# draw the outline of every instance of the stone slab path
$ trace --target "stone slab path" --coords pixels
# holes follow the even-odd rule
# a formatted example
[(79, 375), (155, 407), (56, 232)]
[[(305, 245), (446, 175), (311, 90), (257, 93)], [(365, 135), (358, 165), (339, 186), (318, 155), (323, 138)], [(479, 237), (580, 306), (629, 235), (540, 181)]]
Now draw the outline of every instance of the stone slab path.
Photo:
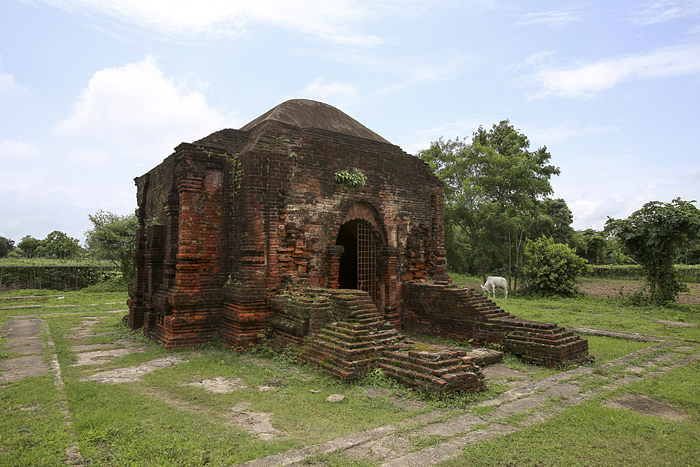
[[(495, 408), (483, 416), (468, 413), (445, 420), (445, 411), (432, 412), (392, 425), (388, 425), (327, 442), (250, 461), (240, 465), (249, 467), (297, 466), (312, 456), (342, 451), (348, 456), (373, 461), (382, 466), (406, 467), (431, 466), (459, 455), (468, 445), (516, 432), (525, 427), (546, 421), (569, 407), (643, 379), (658, 377), (673, 369), (700, 359), (700, 345), (680, 345), (672, 341), (666, 341), (606, 363), (602, 367), (623, 370), (597, 389), (585, 391), (582, 383), (598, 377), (592, 367), (577, 367), (537, 381), (529, 381), (526, 374), (498, 365), (486, 367), (486, 379), (499, 377), (523, 380), (517, 386), (494, 399), (483, 402), (478, 406)], [(611, 406), (634, 410), (668, 419), (683, 420), (686, 415), (663, 403), (642, 396), (611, 400)], [(432, 436), (445, 439), (425, 449), (416, 450), (412, 439), (425, 439)], [(673, 364), (675, 352), (691, 353)], [(520, 416), (518, 423), (508, 422), (507, 417)], [(642, 367), (642, 373), (635, 370)]]

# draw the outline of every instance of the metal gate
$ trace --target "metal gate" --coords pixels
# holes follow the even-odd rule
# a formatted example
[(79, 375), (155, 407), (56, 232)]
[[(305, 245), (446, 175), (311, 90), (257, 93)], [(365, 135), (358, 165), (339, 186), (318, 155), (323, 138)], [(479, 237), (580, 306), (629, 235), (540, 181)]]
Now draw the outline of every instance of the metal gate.
[(377, 294), (376, 271), (376, 250), (375, 241), (370, 228), (358, 221), (357, 226), (357, 289), (368, 292), (373, 300), (376, 300)]

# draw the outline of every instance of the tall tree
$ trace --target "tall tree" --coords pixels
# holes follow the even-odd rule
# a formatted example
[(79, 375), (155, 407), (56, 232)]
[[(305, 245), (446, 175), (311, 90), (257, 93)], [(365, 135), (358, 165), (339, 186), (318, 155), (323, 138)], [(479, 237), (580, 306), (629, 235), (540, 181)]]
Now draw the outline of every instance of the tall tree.
[(42, 245), (42, 240), (36, 239), (29, 235), (23, 237), (20, 242), (17, 246), (23, 253), (27, 258), (35, 257), (38, 249)]
[(545, 225), (541, 228), (542, 234), (553, 239), (557, 243), (568, 244), (574, 235), (574, 230), (571, 225), (573, 221), (573, 214), (563, 198), (545, 198), (541, 204), (543, 213), (546, 220)]
[(10, 252), (14, 251), (14, 241), (10, 239), (0, 236), (0, 258), (3, 258), (8, 256)]
[(608, 251), (608, 242), (604, 233), (590, 228), (583, 231), (579, 231), (575, 232), (568, 242), (575, 251), (577, 255), (585, 259), (591, 264), (595, 265), (606, 264), (608, 261), (607, 255)]
[(94, 227), (86, 232), (86, 241), (91, 255), (106, 258), (110, 260), (121, 269), (123, 277), (129, 282), (134, 278), (134, 268), (132, 255), (135, 250), (135, 240), (138, 227), (138, 222), (135, 214), (122, 216), (101, 210), (88, 216)]
[(48, 234), (47, 236), (36, 249), (35, 254), (40, 257), (67, 259), (77, 258), (81, 256), (82, 250), (79, 243), (79, 240), (71, 237), (63, 232), (57, 230)]
[(426, 150), (419, 151), (417, 155), (430, 165), (433, 171), (444, 181), (446, 198), (445, 222), (456, 228), (470, 239), (470, 255), (479, 264), (484, 281), (490, 264), (495, 260), (504, 261), (510, 272), (513, 261), (518, 264), (521, 257), (526, 233), (536, 222), (541, 213), (539, 204), (544, 197), (552, 193), (550, 178), (560, 173), (559, 169), (549, 164), (551, 157), (545, 146), (530, 152), (530, 143), (527, 137), (512, 126), (507, 119), (487, 130), (481, 127), (473, 134), (471, 143), (458, 139), (445, 141), (441, 138)]
[(670, 203), (655, 201), (648, 202), (639, 210), (635, 212), (626, 219), (620, 220), (609, 218), (605, 227), (607, 232), (614, 234), (619, 238), (642, 268), (646, 277), (646, 285), (651, 294), (652, 301), (659, 304), (675, 302), (683, 286), (674, 267), (674, 261), (682, 248), (695, 247), (700, 243), (700, 210), (693, 205), (694, 201), (686, 201), (676, 198)]

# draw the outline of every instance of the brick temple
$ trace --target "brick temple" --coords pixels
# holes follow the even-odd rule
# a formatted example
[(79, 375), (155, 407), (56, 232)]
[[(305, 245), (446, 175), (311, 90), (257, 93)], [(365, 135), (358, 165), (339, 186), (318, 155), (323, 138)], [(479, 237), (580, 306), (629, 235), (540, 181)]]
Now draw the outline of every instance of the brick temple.
[(288, 100), (237, 130), (224, 129), (192, 143), (181, 143), (161, 164), (136, 180), (139, 227), (135, 260), (136, 278), (130, 285), (128, 324), (168, 348), (196, 345), (218, 339), (231, 348), (244, 349), (272, 336), (297, 347), (301, 357), (344, 379), (353, 379), (375, 364), (400, 379), (415, 380), (415, 374), (422, 374), (427, 384), (458, 391), (482, 383), (451, 378), (454, 372), (474, 375), (473, 362), (461, 352), (440, 348), (428, 355), (407, 347), (400, 331), (406, 329), (486, 343), (500, 343), (530, 361), (547, 365), (562, 365), (587, 361), (587, 342), (552, 323), (535, 323), (514, 318), (474, 291), (452, 287), (446, 272), (443, 223), (444, 186), (423, 161), (410, 155), (334, 107), (310, 100)]

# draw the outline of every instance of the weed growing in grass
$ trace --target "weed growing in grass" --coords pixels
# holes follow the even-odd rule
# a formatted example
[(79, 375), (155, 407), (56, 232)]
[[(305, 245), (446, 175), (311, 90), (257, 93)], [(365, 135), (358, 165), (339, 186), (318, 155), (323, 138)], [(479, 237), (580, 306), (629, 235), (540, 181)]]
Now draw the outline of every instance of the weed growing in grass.
[(279, 340), (275, 339), (267, 339), (264, 334), (259, 334), (258, 337), (262, 342), (252, 349), (252, 353), (260, 357), (269, 359), (271, 360), (281, 367), (286, 367), (299, 364), (288, 346), (283, 348), (282, 347)]
[(307, 458), (296, 465), (302, 466), (345, 467), (374, 467), (380, 465), (374, 462), (362, 459), (353, 458), (339, 452), (324, 454), (317, 454)]
[(412, 445), (410, 451), (413, 452), (420, 451), (439, 444), (449, 438), (449, 436), (440, 435), (422, 436), (409, 435), (409, 439)]
[(367, 387), (388, 389), (397, 391), (406, 388), (394, 379), (387, 376), (380, 368), (376, 367), (366, 374), (357, 380), (354, 384), (361, 386)]

